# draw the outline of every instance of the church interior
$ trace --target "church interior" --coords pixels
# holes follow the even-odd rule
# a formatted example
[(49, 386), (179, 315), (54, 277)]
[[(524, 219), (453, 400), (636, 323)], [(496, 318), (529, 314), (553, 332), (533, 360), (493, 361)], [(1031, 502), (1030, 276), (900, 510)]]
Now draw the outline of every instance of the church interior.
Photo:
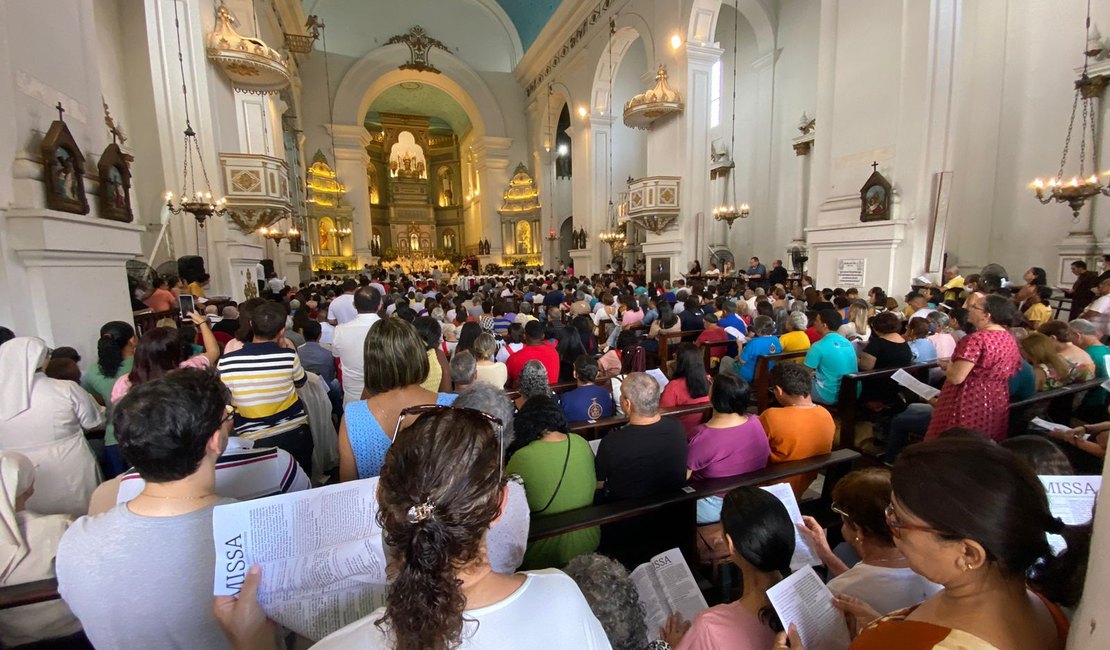
[[(666, 292), (712, 268), (723, 276), (773, 261), (801, 286), (882, 289), (900, 305), (902, 295), (999, 264), (1016, 288), (1026, 268), (1042, 270), (1041, 284), (1070, 295), (1079, 260), (1100, 272), (1110, 261), (1109, 97), (1110, 3), (1082, 0), (264, 0), (0, 0), (0, 154), (0, 324), (19, 335), (76, 349), (82, 370), (99, 356), (95, 328), (111, 321), (137, 322), (135, 289), (171, 275), (236, 305), (265, 295), (271, 278), (295, 290), (319, 279), (381, 282), (379, 269), (422, 278), (504, 277), (558, 277), (573, 304), (574, 277), (617, 279)], [(1109, 648), (1110, 508), (1096, 512), (1084, 601), (1072, 614), (1069, 649)]]

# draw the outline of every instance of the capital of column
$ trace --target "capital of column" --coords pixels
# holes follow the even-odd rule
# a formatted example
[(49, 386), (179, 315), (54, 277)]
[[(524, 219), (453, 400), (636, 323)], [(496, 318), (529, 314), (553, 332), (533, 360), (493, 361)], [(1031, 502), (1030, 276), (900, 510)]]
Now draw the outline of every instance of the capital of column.
[(356, 148), (364, 151), (367, 146), (372, 142), (372, 137), (363, 125), (328, 124), (325, 124), (325, 129), (333, 136), (338, 155), (338, 148), (351, 149)]
[(589, 116), (589, 120), (588, 124), (591, 130), (608, 129), (615, 123), (615, 116), (611, 113), (607, 115), (604, 115), (598, 112), (592, 112)]
[(719, 60), (724, 50), (720, 48), (710, 45), (699, 45), (687, 42), (685, 46), (685, 51), (688, 63), (692, 66), (696, 65), (709, 67), (714, 63)]

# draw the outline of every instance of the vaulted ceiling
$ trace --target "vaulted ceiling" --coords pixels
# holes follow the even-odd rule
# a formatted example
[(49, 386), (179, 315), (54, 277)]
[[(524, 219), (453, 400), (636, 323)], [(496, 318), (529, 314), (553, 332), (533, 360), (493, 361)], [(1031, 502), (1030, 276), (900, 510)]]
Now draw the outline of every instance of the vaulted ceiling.
[(441, 118), (460, 137), (469, 131), (471, 123), (466, 113), (456, 101), (443, 91), (428, 85), (416, 82), (406, 82), (388, 89), (374, 100), (370, 107), (371, 113), (381, 113), (385, 112)]
[(502, 7), (513, 23), (516, 28), (524, 50), (527, 51), (561, 3), (561, 0), (497, 0), (498, 4)]

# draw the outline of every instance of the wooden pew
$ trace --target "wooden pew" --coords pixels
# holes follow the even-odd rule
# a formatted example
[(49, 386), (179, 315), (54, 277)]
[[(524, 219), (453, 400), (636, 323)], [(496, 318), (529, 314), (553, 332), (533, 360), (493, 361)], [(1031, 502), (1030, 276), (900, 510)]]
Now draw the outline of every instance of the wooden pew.
[(924, 375), (932, 368), (938, 367), (938, 362), (934, 361), (928, 363), (916, 364), (900, 368), (892, 368), (852, 373), (844, 376), (841, 381), (840, 391), (836, 408), (839, 419), (839, 429), (840, 433), (836, 448), (860, 450), (855, 442), (856, 431), (859, 409), (859, 400), (857, 396), (863, 381), (870, 379), (876, 379), (889, 378), (899, 370), (903, 370), (924, 381)]
[(671, 357), (672, 351), (677, 348), (677, 344), (672, 344), (670, 339), (678, 339), (680, 344), (683, 342), (693, 342), (705, 330), (699, 329), (682, 332), (665, 334), (661, 333), (657, 334), (656, 339), (658, 343), (658, 366), (669, 379), (670, 376), (668, 364)]
[[(592, 422), (576, 422), (568, 425), (568, 431), (576, 433), (586, 439), (590, 440), (602, 437), (608, 431), (628, 424), (627, 416), (620, 415), (602, 419)], [(712, 410), (712, 404), (707, 402), (702, 404), (689, 405), (660, 410), (661, 415), (674, 417), (699, 413), (708, 417)]]
[(753, 383), (756, 395), (756, 401), (757, 413), (761, 413), (771, 406), (770, 365), (781, 361), (789, 361), (799, 359), (804, 359), (809, 350), (783, 352), (775, 355), (762, 355), (757, 357)]
[(0, 610), (12, 608), (59, 599), (58, 584), (56, 578), (52, 578), (16, 585), (0, 587)]
[[(792, 476), (848, 464), (859, 458), (859, 453), (853, 450), (841, 449), (830, 453), (801, 460), (770, 464), (766, 469), (737, 476), (691, 481), (687, 488), (647, 498), (626, 500), (588, 506), (556, 514), (533, 517), (530, 524), (529, 542), (581, 529), (628, 519), (656, 511), (674, 504), (695, 501), (700, 498), (723, 493), (742, 486), (755, 486), (775, 483)], [(830, 481), (826, 479), (826, 490), (831, 491)], [(689, 523), (692, 529), (695, 523), (692, 519)]]

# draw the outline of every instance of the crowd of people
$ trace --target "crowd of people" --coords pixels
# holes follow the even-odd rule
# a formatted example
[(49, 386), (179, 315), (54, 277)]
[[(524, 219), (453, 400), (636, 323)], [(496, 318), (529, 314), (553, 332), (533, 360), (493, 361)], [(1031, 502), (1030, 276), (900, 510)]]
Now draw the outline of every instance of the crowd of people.
[[(798, 531), (818, 559), (857, 648), (1063, 648), (1067, 616), (1080, 597), (1091, 527), (1065, 525), (1051, 513), (1038, 475), (1099, 472), (1110, 432), (1107, 392), (1091, 380), (1107, 378), (1110, 256), (1102, 278), (1077, 260), (1069, 320), (1055, 319), (1044, 269), (1030, 268), (1021, 287), (1010, 287), (1005, 270), (993, 265), (964, 278), (955, 267), (897, 301), (881, 287), (818, 289), (809, 276), (790, 278), (777, 259), (769, 271), (756, 257), (740, 275), (696, 265), (684, 279), (653, 283), (618, 274), (410, 274), (370, 266), (349, 277), (321, 276), (295, 288), (272, 276), (259, 297), (143, 330), (118, 320), (99, 329), (96, 358), (83, 373), (73, 352), (0, 328), (0, 510), (1, 586), (57, 576), (61, 599), (0, 611), (0, 646), (61, 638), (98, 647), (277, 648), (280, 634), (257, 600), (261, 571), (252, 568), (238, 597), (212, 597), (214, 506), (377, 476), (377, 507), (391, 583), (384, 607), (316, 643), (315, 648), (799, 648), (802, 637), (772, 609), (766, 591), (788, 576)], [(664, 517), (642, 517), (528, 541), (529, 521), (589, 506), (673, 494), (692, 481), (732, 477), (831, 452), (839, 435), (874, 448), (873, 466), (850, 472), (831, 488), (831, 507), (795, 523), (777, 497), (747, 486), (697, 500), (698, 555), (689, 561), (735, 566), (741, 592), (687, 620), (677, 616), (650, 630), (628, 570), (668, 547), (675, 526)], [(861, 380), (858, 394), (845, 394), (845, 376), (904, 367), (940, 390), (931, 400), (918, 399), (885, 376)], [(170, 309), (182, 291), (203, 297), (204, 282), (185, 283), (159, 279), (143, 304)], [(838, 428), (836, 417), (845, 400), (854, 400), (868, 440)], [(760, 358), (783, 356), (766, 365), (771, 407), (756, 412)], [(1078, 384), (1088, 388), (1078, 399), (1030, 400), (1035, 394)], [(796, 498), (803, 501), (819, 476), (814, 472), (786, 478)], [(575, 429), (614, 417), (615, 427), (589, 441)], [(1035, 415), (1066, 425), (1045, 432), (1030, 427)], [(1051, 553), (1047, 534), (1064, 535), (1066, 551)]]

